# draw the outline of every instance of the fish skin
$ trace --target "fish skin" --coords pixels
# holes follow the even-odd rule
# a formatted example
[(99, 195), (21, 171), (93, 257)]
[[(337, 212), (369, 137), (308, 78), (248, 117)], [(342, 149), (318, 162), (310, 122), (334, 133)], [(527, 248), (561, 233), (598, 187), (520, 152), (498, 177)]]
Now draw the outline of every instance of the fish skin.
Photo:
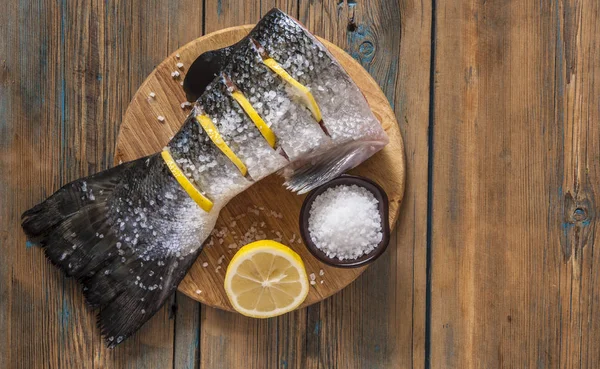
[[(229, 61), (196, 102), (192, 112), (167, 146), (178, 165), (214, 205), (209, 213), (201, 209), (180, 186), (161, 157), (160, 153), (132, 161), (65, 185), (46, 200), (23, 213), (22, 226), (29, 239), (43, 248), (48, 259), (68, 276), (76, 278), (82, 285), (85, 299), (93, 308), (99, 308), (98, 324), (108, 346), (113, 347), (127, 339), (155, 314), (175, 290), (201, 251), (216, 222), (219, 213), (229, 200), (262, 178), (277, 171), (289, 174), (288, 186), (303, 192), (356, 165), (386, 144), (387, 137), (362, 96), (358, 95), (352, 115), (338, 109), (347, 106), (340, 102), (359, 90), (323, 46), (299, 24), (279, 10), (271, 10), (245, 40), (230, 50)], [(293, 97), (289, 87), (262, 64), (260, 52), (267, 53), (288, 69), (295, 78), (310, 87), (324, 113), (323, 119), (330, 136), (323, 131), (302, 103)], [(258, 130), (235, 101), (229, 95), (231, 87), (226, 78), (251, 100), (279, 138), (275, 150), (264, 142)], [(248, 175), (244, 176), (210, 139), (193, 117), (202, 114), (208, 115), (222, 135), (224, 141), (248, 166)], [(309, 57), (295, 64), (284, 59), (305, 51)], [(258, 41), (264, 50), (255, 47), (252, 39)], [(346, 90), (335, 91), (338, 86), (347, 86)], [(285, 46), (289, 53), (278, 51)]]

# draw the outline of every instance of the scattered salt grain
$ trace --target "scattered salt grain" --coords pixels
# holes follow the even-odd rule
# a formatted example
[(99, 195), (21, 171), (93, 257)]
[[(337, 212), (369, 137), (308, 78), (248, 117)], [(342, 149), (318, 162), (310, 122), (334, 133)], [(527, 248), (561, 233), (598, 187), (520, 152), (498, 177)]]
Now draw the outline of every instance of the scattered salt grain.
[(215, 273), (216, 272), (220, 271), (218, 270), (222, 268), (220, 265), (216, 267), (218, 268), (215, 269)]
[(311, 281), (314, 281), (316, 278), (315, 273), (310, 273), (309, 277)]
[(155, 98), (156, 96), (155, 92), (150, 92), (149, 95), (150, 98)]
[(201, 294), (202, 291), (198, 289), (194, 292), (197, 294)]
[(226, 256), (222, 255), (221, 256), (218, 260), (217, 262), (218, 264), (222, 264), (223, 261), (225, 257)]
[(184, 64), (180, 62), (176, 64), (177, 68), (182, 69), (183, 69)]
[(181, 108), (184, 109), (190, 107), (191, 107), (191, 103), (186, 101), (186, 102), (181, 103)]
[(310, 209), (309, 228), (310, 237), (314, 244), (330, 258), (337, 258), (341, 260), (357, 258), (372, 251), (381, 241), (383, 236), (381, 216), (378, 209), (378, 201), (372, 193), (365, 188), (354, 185), (341, 185), (326, 190), (315, 199)]
[(324, 280), (321, 280), (320, 283), (323, 284), (324, 282)]
[(180, 72), (178, 71), (173, 71), (171, 74), (172, 78), (178, 78), (180, 76)]
[(311, 285), (315, 285), (316, 283), (316, 281), (312, 280), (310, 282)]
[(181, 80), (180, 85), (183, 86), (184, 82), (182, 81)]
[(208, 262), (205, 262), (201, 265), (205, 268), (208, 266)]
[(163, 122), (165, 121), (165, 117), (160, 115), (158, 116), (157, 117), (157, 118), (159, 122)]
[(174, 56), (178, 59), (180, 59), (180, 54), (178, 53)]
[(323, 269), (322, 268), (319, 272), (319, 276), (323, 276), (325, 274)]

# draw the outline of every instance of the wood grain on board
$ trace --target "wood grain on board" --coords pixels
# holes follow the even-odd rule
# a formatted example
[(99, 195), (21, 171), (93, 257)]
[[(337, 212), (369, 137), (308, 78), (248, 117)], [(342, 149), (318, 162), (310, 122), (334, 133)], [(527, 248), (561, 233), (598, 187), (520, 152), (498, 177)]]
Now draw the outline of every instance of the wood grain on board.
[(600, 192), (600, 116), (598, 99), (600, 95), (600, 4), (596, 1), (523, 2), (519, 1), (456, 2), (444, 1), (437, 4), (435, 42), (435, 71), (432, 188), (431, 338), (430, 368), (597, 368), (600, 361), (600, 259), (598, 253), (598, 196)]

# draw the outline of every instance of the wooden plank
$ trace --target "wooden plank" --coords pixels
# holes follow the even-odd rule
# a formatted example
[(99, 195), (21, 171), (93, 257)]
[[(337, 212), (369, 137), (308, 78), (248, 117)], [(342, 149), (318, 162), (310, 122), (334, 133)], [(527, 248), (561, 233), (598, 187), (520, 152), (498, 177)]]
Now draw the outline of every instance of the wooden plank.
[[(238, 314), (221, 311), (213, 308), (202, 306), (200, 345), (200, 368), (239, 368), (237, 367), (264, 369), (281, 367), (277, 360), (277, 341), (282, 338), (278, 335), (278, 327), (281, 321), (289, 318), (279, 318), (264, 320), (253, 319), (244, 317)], [(252, 1), (238, 0), (234, 1), (206, 0), (205, 5), (206, 33), (243, 24), (256, 23), (262, 15), (275, 6), (287, 11), (296, 9), (295, 0), (262, 1), (256, 0)]]
[(600, 259), (594, 249), (598, 243), (597, 195), (600, 191), (599, 115), (597, 98), (600, 94), (599, 25), (600, 7), (597, 1), (559, 1), (550, 2), (505, 1), (501, 2), (437, 1), (436, 16), (432, 209), (431, 368), (596, 368), (600, 359), (599, 279)]
[[(174, 325), (167, 306), (136, 335), (116, 350), (106, 351), (95, 326), (95, 316), (84, 304), (79, 285), (66, 279), (46, 261), (40, 249), (24, 248), (25, 240), (20, 228), (20, 213), (41, 200), (70, 180), (111, 166), (118, 125), (131, 96), (148, 73), (171, 51), (201, 34), (202, 22), (184, 23), (195, 12), (202, 19), (202, 4), (192, 0), (182, 0), (166, 4), (137, 4), (99, 1), (87, 2), (12, 2), (2, 13), (2, 34), (6, 37), (0, 44), (0, 120), (1, 124), (0, 147), (3, 153), (0, 168), (0, 201), (3, 205), (0, 214), (0, 329), (5, 338), (0, 346), (0, 367), (21, 368), (61, 368), (126, 367), (171, 368), (175, 357), (183, 356), (173, 347)], [(191, 305), (181, 310), (179, 320), (193, 331), (198, 329), (199, 313)], [(184, 330), (177, 332), (178, 343), (185, 347), (195, 338)], [(153, 19), (152, 24), (143, 19)]]
[[(198, 369), (200, 362), (200, 311), (201, 307), (199, 303), (180, 293), (177, 293), (175, 299), (176, 304), (173, 351), (173, 369)], [(169, 31), (167, 35), (167, 55), (185, 44), (203, 35), (203, 27), (204, 9), (201, 1), (193, 0), (172, 2), (168, 7), (169, 17)]]
[(175, 351), (174, 356), (173, 368), (180, 369), (195, 369), (199, 368), (200, 358), (200, 321), (201, 307), (199, 303), (181, 293), (177, 292), (176, 299), (177, 309), (175, 315), (175, 336), (174, 347)]
[[(431, 11), (431, 1), (347, 1), (340, 2), (302, 2), (300, 9), (300, 18), (313, 32), (343, 47), (368, 70), (379, 83), (395, 110), (403, 135), (407, 157), (407, 187), (397, 227), (387, 252), (351, 286), (322, 303), (308, 309), (307, 334), (307, 359), (309, 368), (329, 368), (333, 363), (340, 368), (357, 368), (385, 367), (420, 368), (424, 366), (425, 320), (427, 172), (427, 122), (428, 118)], [(306, 367), (299, 360), (296, 367)]]
[(1, 252), (0, 285), (3, 290), (0, 302), (0, 325), (7, 342), (2, 345), (2, 366), (11, 368), (58, 367), (60, 362), (60, 347), (65, 344), (64, 330), (71, 327), (70, 316), (63, 307), (63, 294), (65, 282), (60, 274), (49, 266), (40, 250), (25, 248), (25, 239), (20, 229), (20, 213), (46, 195), (61, 182), (61, 124), (65, 110), (61, 109), (64, 96), (61, 82), (65, 76), (61, 63), (64, 59), (60, 37), (50, 37), (61, 34), (62, 8), (41, 3), (31, 4), (13, 2), (4, 6), (3, 33), (7, 39), (0, 43), (2, 50), (2, 86), (1, 133), (2, 166), (0, 178), (1, 210)]
[[(114, 101), (118, 113), (113, 119), (120, 124), (123, 114), (136, 90), (151, 71), (167, 56), (182, 45), (202, 35), (202, 2), (190, 0), (180, 0), (169, 2), (157, 2), (113, 3), (109, 4), (107, 24), (111, 31), (109, 36), (113, 61), (108, 69), (108, 92), (118, 98)], [(197, 305), (182, 298), (178, 300), (176, 315), (172, 311), (173, 299), (164, 306), (137, 334), (115, 350), (107, 350), (102, 346), (94, 365), (98, 367), (129, 367), (168, 368), (177, 363), (193, 363), (197, 361), (197, 351), (192, 349), (198, 329), (199, 314)], [(107, 162), (112, 163), (118, 126), (116, 125)], [(125, 28), (129, 32), (121, 32)]]
[(253, 0), (249, 1), (237, 0), (205, 0), (205, 16), (206, 26), (205, 31), (208, 33), (220, 30), (229, 27), (256, 23), (261, 17), (273, 7), (277, 7), (291, 15), (297, 16), (298, 0)]

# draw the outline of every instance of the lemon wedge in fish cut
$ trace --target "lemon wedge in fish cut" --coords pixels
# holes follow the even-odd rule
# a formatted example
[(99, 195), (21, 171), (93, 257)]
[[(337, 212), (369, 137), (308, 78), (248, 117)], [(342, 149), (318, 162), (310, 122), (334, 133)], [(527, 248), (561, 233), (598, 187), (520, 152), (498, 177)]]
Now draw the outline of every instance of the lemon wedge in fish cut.
[(239, 170), (244, 177), (247, 173), (247, 168), (239, 158), (233, 152), (225, 142), (210, 118), (205, 115), (197, 115), (196, 119), (212, 141), (222, 153), (226, 155), (230, 160)]
[(291, 311), (300, 306), (307, 296), (309, 289), (309, 284), (304, 265), (300, 256), (288, 247), (277, 242), (269, 240), (261, 240), (249, 244), (241, 248), (234, 256), (227, 269), (225, 278), (224, 287), (228, 297), (234, 309), (243, 315), (256, 318), (267, 318), (277, 316)]
[(162, 158), (174, 177), (181, 186), (196, 203), (204, 210), (208, 212), (212, 209), (213, 205), (212, 201), (211, 201), (203, 195), (185, 175), (177, 165), (169, 151), (163, 150), (161, 153)]
[(241, 92), (237, 91), (233, 91), (231, 94), (232, 96), (242, 108), (258, 129), (269, 145), (273, 148), (275, 147), (276, 137), (274, 133), (256, 111), (251, 104)]
[(291, 85), (296, 92), (301, 98), (306, 107), (310, 110), (314, 117), (317, 122), (322, 122), (322, 116), (319, 108), (312, 94), (308, 88), (300, 83), (296, 80), (279, 64), (273, 59), (269, 57), (264, 59), (263, 62), (266, 65), (276, 74), (282, 78), (285, 82)]

